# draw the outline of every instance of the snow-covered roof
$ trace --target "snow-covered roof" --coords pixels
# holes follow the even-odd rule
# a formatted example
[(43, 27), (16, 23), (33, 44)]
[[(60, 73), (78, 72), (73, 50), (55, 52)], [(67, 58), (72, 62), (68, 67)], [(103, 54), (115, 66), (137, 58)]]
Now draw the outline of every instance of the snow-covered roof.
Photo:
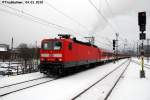
[(0, 44), (0, 51), (8, 51), (9, 47), (9, 45), (5, 44)]

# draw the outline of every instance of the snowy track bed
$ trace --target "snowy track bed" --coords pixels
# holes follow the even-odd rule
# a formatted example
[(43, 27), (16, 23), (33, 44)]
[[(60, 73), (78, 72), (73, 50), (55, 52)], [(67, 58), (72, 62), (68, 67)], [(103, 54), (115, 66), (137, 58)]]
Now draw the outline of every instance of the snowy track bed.
[[(133, 60), (131, 61), (141, 66), (140, 62), (136, 60)], [(148, 69), (150, 69), (150, 65), (146, 64), (144, 64), (144, 67)]]
[(123, 74), (126, 70), (130, 63), (130, 60), (128, 60), (117, 67), (104, 76), (102, 77), (96, 82), (92, 85), (76, 96), (71, 100), (107, 100), (108, 97), (111, 92), (115, 86), (119, 81)]
[(20, 100), (21, 97), (21, 100), (29, 100), (33, 99), (40, 100), (70, 100), (77, 95), (87, 88), (89, 87), (98, 80), (102, 77), (104, 76), (121, 64), (127, 60), (128, 59), (124, 59), (117, 62), (115, 64), (111, 63), (105, 65), (99, 66), (95, 68), (78, 73), (58, 79), (52, 82), (50, 82), (36, 86), (36, 87), (29, 88), (18, 92), (1, 97), (0, 100)]
[(15, 76), (5, 76), (0, 78), (0, 87), (6, 86), (9, 85), (18, 83), (26, 81), (35, 79), (43, 77), (45, 77), (45, 75), (44, 75), (39, 72), (34, 72), (36, 73), (23, 74)]
[(0, 97), (10, 94), (16, 92), (29, 88), (35, 86), (49, 82), (54, 80), (56, 79), (52, 79), (43, 77), (41, 78), (39, 78), (31, 80), (18, 83), (10, 85), (4, 86), (5, 87), (0, 87)]

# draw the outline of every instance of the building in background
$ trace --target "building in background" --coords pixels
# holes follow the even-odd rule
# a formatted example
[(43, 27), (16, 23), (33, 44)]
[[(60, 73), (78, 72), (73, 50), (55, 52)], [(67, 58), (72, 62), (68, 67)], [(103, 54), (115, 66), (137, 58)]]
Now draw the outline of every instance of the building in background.
[(9, 45), (5, 44), (0, 44), (0, 52), (4, 52), (9, 50)]
[(0, 61), (3, 61), (4, 63), (5, 60), (10, 58), (10, 52), (9, 54), (10, 49), (9, 51), (9, 45), (5, 44), (0, 44)]

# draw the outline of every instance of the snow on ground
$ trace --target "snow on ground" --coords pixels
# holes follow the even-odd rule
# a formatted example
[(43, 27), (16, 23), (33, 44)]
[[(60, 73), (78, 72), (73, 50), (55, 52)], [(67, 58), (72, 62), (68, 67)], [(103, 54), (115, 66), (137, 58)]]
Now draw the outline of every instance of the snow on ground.
[(98, 80), (103, 76), (105, 75), (113, 69), (115, 68), (123, 62), (126, 60), (124, 59), (125, 60), (120, 60), (119, 62), (115, 64), (111, 63), (101, 66), (85, 71), (78, 73), (77, 73), (73, 75), (62, 78), (57, 80), (34, 87), (17, 92), (0, 98), (0, 100), (30, 100), (34, 99), (39, 100), (69, 100), (71, 99), (86, 88), (90, 86), (92, 84)]
[(37, 78), (45, 76), (39, 72), (35, 72), (33, 73), (25, 74), (14, 76), (8, 76), (0, 77), (0, 87), (12, 84), (25, 81)]
[[(21, 72), (21, 63), (18, 62), (0, 62), (0, 71), (1, 73), (0, 74), (3, 75), (4, 73), (7, 73), (8, 69), (11, 70), (11, 72), (13, 72), (14, 74), (17, 73), (17, 68), (18, 68), (18, 72), (20, 73)], [(2, 73), (3, 73), (3, 74)]]
[[(146, 65), (150, 65), (150, 57), (148, 61), (147, 57), (144, 57), (144, 64)], [(141, 64), (141, 58), (135, 58), (132, 60), (137, 61)]]
[[(146, 69), (145, 67), (146, 77), (146, 78), (141, 79), (140, 77), (139, 79), (140, 66), (136, 64), (133, 62), (131, 62), (130, 65), (127, 70), (125, 74), (124, 75), (124, 76), (115, 88), (114, 90), (108, 99), (109, 100), (150, 100), (150, 94), (149, 96), (150, 90), (150, 69)], [(133, 58), (133, 60), (138, 60), (135, 58)]]
[(7, 49), (2, 47), (0, 47), (0, 51), (7, 51)]
[[(14, 93), (0, 98), (0, 100), (21, 100), (30, 100), (34, 99), (39, 100), (69, 100), (76, 95), (96, 81), (100, 78), (123, 62), (126, 60), (122, 60), (115, 64), (110, 63), (110, 64), (105, 65), (101, 66), (82, 72), (69, 76), (65, 77), (49, 83), (44, 84)], [(137, 64), (133, 62), (131, 62), (128, 68), (115, 88), (108, 99), (109, 100), (150, 100), (150, 94), (149, 96), (150, 90), (150, 69), (145, 68), (146, 76), (146, 78), (141, 79), (140, 77), (139, 79), (139, 74), (141, 67)], [(85, 94), (78, 99), (81, 100), (103, 100), (103, 99), (106, 94), (106, 93), (112, 85), (110, 85), (112, 81), (113, 82), (116, 75), (115, 74), (111, 77), (107, 77), (107, 81), (103, 82), (98, 85), (96, 85), (93, 89), (89, 90), (92, 91), (91, 94)], [(0, 80), (0, 85), (1, 87), (1, 83), (6, 83), (10, 81), (14, 81), (21, 80), (19, 79), (24, 76), (20, 75), (20, 78), (15, 77), (11, 76), (15, 79), (9, 80), (11, 79), (10, 77), (4, 81), (4, 78)], [(27, 77), (33, 77), (34, 75), (30, 74), (32, 75), (27, 75)], [(138, 59), (134, 58), (131, 59), (138, 61)], [(38, 76), (38, 72), (37, 75), (34, 76)], [(150, 66), (150, 63), (146, 63), (149, 64)], [(118, 74), (119, 76), (119, 71)]]
[(4, 63), (0, 62), (0, 67), (6, 67), (6, 69), (9, 65), (6, 63)]
[(97, 84), (82, 95), (81, 96), (76, 99), (78, 100), (104, 100), (106, 96), (109, 92), (119, 77), (123, 71), (127, 66), (129, 63), (129, 59), (128, 62), (127, 62), (122, 66), (108, 76)]

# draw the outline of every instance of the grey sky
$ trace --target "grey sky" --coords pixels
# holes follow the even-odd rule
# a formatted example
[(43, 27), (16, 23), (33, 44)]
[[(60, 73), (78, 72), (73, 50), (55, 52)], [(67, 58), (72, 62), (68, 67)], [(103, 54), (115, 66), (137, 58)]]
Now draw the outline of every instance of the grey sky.
[[(109, 46), (105, 44), (110, 44), (111, 40), (115, 38), (115, 33), (118, 32), (121, 38), (120, 45), (123, 41), (123, 39), (127, 39), (129, 45), (133, 45), (134, 40), (136, 42), (138, 38), (139, 34), (137, 22), (137, 15), (138, 11), (147, 11), (147, 37), (150, 38), (149, 31), (150, 33), (150, 18), (149, 20), (150, 12), (150, 6), (149, 8), (150, 1), (148, 0), (91, 0), (93, 4), (97, 7), (109, 22), (109, 23), (104, 20), (104, 19), (96, 10), (90, 3), (88, 0), (44, 0), (45, 3), (40, 5), (29, 5), (25, 4), (23, 5), (11, 4), (7, 4), (7, 7), (8, 6), (19, 9), (21, 12), (14, 11), (2, 5), (0, 5), (0, 43), (5, 43), (10, 44), (11, 40), (11, 37), (14, 37), (14, 41), (15, 45), (16, 46), (21, 43), (27, 43), (31, 45), (35, 45), (35, 41), (38, 41), (38, 45), (40, 45), (40, 41), (44, 38), (52, 38), (57, 36), (57, 34), (62, 33), (66, 33), (71, 34), (81, 40), (85, 41), (84, 36), (87, 36), (92, 35), (96, 37), (96, 44), (101, 47), (103, 48), (107, 48), (112, 49), (111, 45)], [(19, 17), (9, 13), (4, 12), (3, 10), (9, 10), (9, 11), (18, 15), (25, 15), (22, 12), (26, 12), (43, 19), (56, 24), (68, 28), (64, 30), (59, 30), (55, 28), (61, 28), (51, 25), (45, 24), (45, 25), (34, 22), (35, 21), (28, 20), (23, 17)], [(57, 11), (53, 8), (50, 7), (50, 5), (54, 7), (65, 14), (69, 16), (70, 18), (67, 17), (63, 15)], [(30, 19), (34, 19), (30, 17)]]

